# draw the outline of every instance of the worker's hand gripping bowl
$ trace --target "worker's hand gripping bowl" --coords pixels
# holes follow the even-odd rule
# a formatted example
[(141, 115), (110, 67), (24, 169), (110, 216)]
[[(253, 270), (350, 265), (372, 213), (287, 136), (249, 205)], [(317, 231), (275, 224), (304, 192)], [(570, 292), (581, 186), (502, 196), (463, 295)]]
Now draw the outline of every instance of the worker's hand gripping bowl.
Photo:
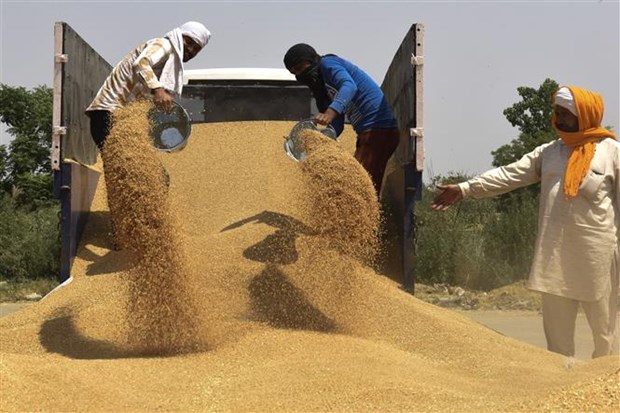
[(169, 112), (162, 111), (154, 107), (149, 113), (150, 120), (152, 121), (152, 127), (150, 135), (156, 150), (166, 152), (174, 152), (179, 151), (185, 147), (190, 136), (191, 130), (190, 118), (185, 109), (177, 103), (175, 101), (172, 108)]
[(305, 159), (306, 155), (302, 148), (303, 148), (299, 139), (300, 133), (304, 130), (309, 129), (317, 131), (332, 139), (337, 141), (337, 134), (333, 127), (330, 126), (324, 127), (317, 125), (309, 119), (298, 122), (292, 129), (284, 143), (284, 150), (294, 161), (301, 161)]

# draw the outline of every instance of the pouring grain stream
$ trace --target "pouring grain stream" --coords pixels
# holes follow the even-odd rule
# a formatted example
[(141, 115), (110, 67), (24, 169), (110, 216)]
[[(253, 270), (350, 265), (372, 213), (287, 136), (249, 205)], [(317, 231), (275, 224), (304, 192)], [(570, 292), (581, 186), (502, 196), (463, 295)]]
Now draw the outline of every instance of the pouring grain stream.
[(189, 288), (191, 274), (186, 266), (187, 258), (182, 246), (177, 224), (168, 199), (167, 174), (153, 147), (149, 134), (152, 125), (147, 115), (152, 106), (148, 101), (139, 101), (113, 113), (113, 126), (102, 152), (111, 213), (119, 243), (123, 248), (127, 248), (133, 256), (133, 265), (127, 272), (125, 279), (128, 290), (127, 311), (128, 344), (138, 352), (157, 355), (170, 354), (193, 350), (200, 348), (199, 337), (195, 326), (197, 314), (194, 307), (192, 292)]

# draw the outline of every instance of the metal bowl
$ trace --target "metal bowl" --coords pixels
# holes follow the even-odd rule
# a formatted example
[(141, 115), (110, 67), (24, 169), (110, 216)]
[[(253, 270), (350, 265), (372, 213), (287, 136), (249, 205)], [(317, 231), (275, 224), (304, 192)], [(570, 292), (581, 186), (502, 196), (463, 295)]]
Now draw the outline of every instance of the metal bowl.
[(306, 155), (305, 151), (302, 150), (302, 145), (300, 144), (299, 137), (300, 133), (304, 130), (309, 129), (319, 132), (331, 139), (337, 141), (338, 139), (335, 129), (330, 125), (324, 127), (316, 124), (311, 120), (307, 119), (299, 122), (294, 126), (286, 139), (284, 143), (284, 149), (288, 156), (295, 161), (301, 161), (305, 159)]
[(162, 111), (154, 107), (148, 114), (152, 122), (152, 127), (150, 134), (154, 146), (158, 151), (167, 152), (176, 152), (182, 150), (186, 145), (191, 133), (191, 127), (190, 118), (185, 109), (176, 102), (173, 102), (173, 108), (168, 112)]

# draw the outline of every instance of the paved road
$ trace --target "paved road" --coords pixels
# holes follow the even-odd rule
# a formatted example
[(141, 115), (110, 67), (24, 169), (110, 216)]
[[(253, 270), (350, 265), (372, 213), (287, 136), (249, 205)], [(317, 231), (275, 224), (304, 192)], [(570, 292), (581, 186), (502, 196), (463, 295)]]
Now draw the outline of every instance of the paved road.
[(0, 317), (3, 317), (24, 307), (33, 304), (31, 303), (0, 303)]
[[(463, 311), (461, 313), (473, 320), (490, 328), (502, 334), (539, 347), (546, 348), (546, 342), (543, 329), (542, 316), (534, 312), (490, 311)], [(575, 358), (583, 360), (590, 359), (594, 348), (591, 333), (584, 314), (579, 313), (577, 318), (575, 336)], [(617, 337), (615, 348), (615, 354), (620, 346), (620, 338)]]
[[(546, 344), (542, 324), (542, 316), (534, 312), (494, 311), (461, 311), (460, 313), (479, 323), (484, 325), (502, 334), (539, 347), (546, 348)], [(577, 319), (575, 338), (576, 344), (576, 358), (584, 360), (590, 359), (593, 348), (591, 334), (584, 315), (580, 313)], [(33, 303), (0, 303), (0, 317), (3, 317)], [(617, 353), (620, 346), (618, 339), (615, 348)]]

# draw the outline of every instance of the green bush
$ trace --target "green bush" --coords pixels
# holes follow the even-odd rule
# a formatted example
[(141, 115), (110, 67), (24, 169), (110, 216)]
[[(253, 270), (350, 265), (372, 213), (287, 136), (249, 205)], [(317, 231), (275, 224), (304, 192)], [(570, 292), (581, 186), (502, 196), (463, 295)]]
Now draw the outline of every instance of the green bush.
[(484, 264), (481, 269), (480, 277), (474, 285), (485, 286), (489, 288), (494, 288), (527, 278), (533, 257), (537, 228), (539, 200), (538, 193), (533, 191), (533, 187), (520, 189), (495, 200), (498, 212), (493, 218), (488, 220), (483, 234), (484, 246)]
[(0, 280), (13, 280), (17, 281), (29, 279), (49, 278), (56, 277), (59, 272), (60, 252), (58, 217), (59, 208), (55, 205), (42, 207), (33, 211), (25, 208), (17, 208), (11, 198), (3, 194), (0, 197), (0, 246)]
[(430, 205), (437, 192), (434, 188), (437, 182), (451, 183), (465, 181), (468, 177), (461, 174), (453, 174), (447, 177), (438, 177), (429, 185), (424, 188), (423, 200), (416, 204), (416, 277), (418, 282), (431, 285), (437, 283), (462, 286), (474, 289), (488, 290), (512, 283), (527, 277), (533, 253), (536, 231), (538, 208), (538, 198), (532, 190), (521, 190), (493, 199), (466, 199), (445, 212), (438, 212), (431, 210)]

